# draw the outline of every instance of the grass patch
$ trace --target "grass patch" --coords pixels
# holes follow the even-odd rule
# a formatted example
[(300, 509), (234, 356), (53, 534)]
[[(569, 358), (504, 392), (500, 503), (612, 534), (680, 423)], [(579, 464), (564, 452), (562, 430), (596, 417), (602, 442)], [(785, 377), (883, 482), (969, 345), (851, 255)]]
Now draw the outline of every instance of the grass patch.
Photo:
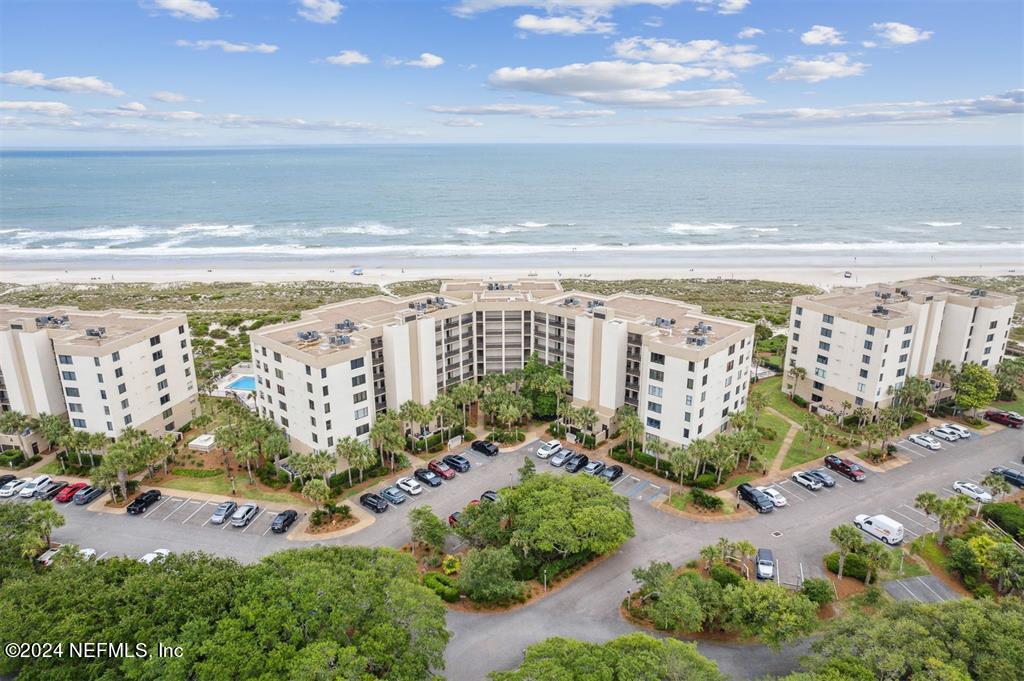
[(58, 461), (55, 459), (37, 469), (38, 474), (44, 474), (53, 476), (58, 475), (65, 475), (64, 471)]
[[(221, 473), (214, 477), (197, 478), (179, 477), (173, 477), (160, 482), (158, 486), (185, 491), (206, 493), (218, 495), (231, 496), (231, 482)], [(295, 505), (304, 503), (288, 492), (277, 492), (264, 490), (256, 486), (249, 484), (247, 478), (236, 478), (236, 485), (237, 492), (235, 496), (259, 501), (290, 504)]]
[(941, 546), (939, 545), (935, 536), (929, 534), (921, 537), (914, 542), (914, 551), (929, 563), (939, 568), (944, 572), (949, 573), (947, 557)]
[(726, 480), (722, 487), (724, 489), (732, 489), (737, 487), (741, 484), (749, 482), (761, 476), (760, 474), (755, 472), (749, 472), (734, 476)]
[(838, 451), (838, 447), (826, 439), (823, 444), (818, 440), (811, 441), (805, 431), (799, 430), (783, 460), (783, 469), (793, 467)]
[[(998, 401), (989, 406), (992, 408), (1007, 411), (1013, 411), (1024, 415), (1024, 397), (1019, 397), (1013, 401)], [(979, 413), (983, 413), (980, 409)]]
[(429, 279), (425, 280), (414, 280), (397, 282), (387, 285), (386, 288), (393, 294), (400, 297), (404, 297), (424, 293), (439, 293), (442, 281), (439, 279)]
[(782, 392), (783, 382), (783, 376), (776, 376), (759, 381), (752, 386), (751, 391), (763, 394), (767, 405), (797, 423), (801, 425), (809, 414), (807, 410), (798, 406), (791, 401), (788, 395)]
[(765, 461), (770, 466), (778, 454), (785, 436), (789, 429), (789, 425), (786, 421), (772, 413), (762, 412), (757, 421), (758, 427), (764, 427), (774, 431), (774, 437), (769, 441), (765, 441)]

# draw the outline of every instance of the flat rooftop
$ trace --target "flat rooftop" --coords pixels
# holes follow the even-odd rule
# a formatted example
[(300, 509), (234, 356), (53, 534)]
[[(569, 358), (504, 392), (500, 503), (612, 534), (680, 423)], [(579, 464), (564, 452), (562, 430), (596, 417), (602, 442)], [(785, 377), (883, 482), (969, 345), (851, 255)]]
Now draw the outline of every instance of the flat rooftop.
[[(9, 330), (14, 326), (30, 332), (46, 329), (52, 339), (72, 345), (95, 346), (118, 341), (130, 336), (146, 332), (158, 323), (184, 318), (183, 313), (145, 314), (132, 311), (110, 310), (90, 312), (69, 308), (34, 309), (0, 305), (0, 330)], [(90, 329), (94, 335), (89, 334)]]
[[(931, 298), (945, 298), (956, 297), (984, 300), (995, 306), (1012, 305), (1016, 303), (1015, 297), (1001, 293), (969, 288), (932, 280), (919, 279), (887, 284), (877, 284), (856, 288), (841, 288), (825, 294), (805, 296), (803, 298), (828, 305), (837, 309), (868, 316), (878, 316), (885, 319), (911, 318), (907, 303), (919, 303), (925, 303)], [(878, 315), (875, 311), (880, 305), (888, 311), (888, 315)]]

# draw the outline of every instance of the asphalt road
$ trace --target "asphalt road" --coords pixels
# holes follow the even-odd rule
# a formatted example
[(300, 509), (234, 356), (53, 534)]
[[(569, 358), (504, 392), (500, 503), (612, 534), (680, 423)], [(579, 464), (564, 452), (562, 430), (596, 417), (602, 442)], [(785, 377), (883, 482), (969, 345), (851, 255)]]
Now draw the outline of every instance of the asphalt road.
[[(630, 570), (656, 559), (678, 565), (697, 557), (700, 548), (722, 536), (733, 540), (748, 539), (757, 546), (771, 548), (777, 558), (780, 581), (798, 584), (801, 577), (821, 575), (820, 556), (832, 550), (828, 530), (860, 513), (884, 513), (904, 523), (909, 538), (934, 529), (936, 523), (912, 507), (916, 494), (930, 489), (946, 496), (954, 479), (980, 481), (993, 465), (1014, 466), (1023, 470), (1024, 433), (1005, 429), (987, 437), (943, 445), (943, 450), (932, 453), (901, 440), (900, 447), (911, 459), (910, 463), (856, 484), (839, 477), (837, 487), (812, 493), (785, 481), (778, 486), (790, 504), (767, 515), (751, 515), (733, 522), (703, 523), (669, 515), (650, 506), (661, 490), (629, 478), (621, 479), (615, 490), (629, 497), (637, 534), (615, 554), (549, 596), (525, 607), (498, 614), (449, 613), (448, 626), (453, 635), (446, 652), (445, 676), (454, 681), (483, 679), (488, 671), (516, 667), (526, 646), (554, 635), (594, 641), (601, 641), (635, 630), (618, 616), (618, 605), (634, 585)], [(177, 552), (199, 550), (250, 562), (275, 551), (309, 544), (267, 533), (258, 520), (251, 530), (198, 524), (204, 511), (189, 503), (184, 494), (141, 517), (87, 511), (81, 507), (60, 506), (68, 522), (54, 534), (54, 540), (97, 549), (101, 555), (139, 556), (158, 547)], [(410, 539), (405, 516), (413, 505), (428, 504), (443, 518), (489, 489), (497, 489), (512, 482), (525, 452), (535, 452), (538, 442), (516, 451), (489, 458), (470, 452), (473, 470), (381, 515), (365, 530), (326, 543), (400, 546)], [(807, 648), (805, 643), (775, 653), (762, 646), (700, 643), (701, 652), (717, 661), (723, 672), (737, 679), (791, 671)], [(537, 459), (539, 471), (560, 471)]]

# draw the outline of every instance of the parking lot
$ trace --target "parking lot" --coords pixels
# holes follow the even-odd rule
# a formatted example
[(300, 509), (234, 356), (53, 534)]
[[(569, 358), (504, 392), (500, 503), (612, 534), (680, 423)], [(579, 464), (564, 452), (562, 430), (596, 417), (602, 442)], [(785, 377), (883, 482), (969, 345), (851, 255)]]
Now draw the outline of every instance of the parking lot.
[[(246, 526), (241, 528), (235, 527), (228, 521), (218, 525), (211, 523), (211, 516), (221, 502), (190, 498), (186, 496), (166, 496), (138, 518), (152, 522), (178, 523), (182, 525), (197, 528), (203, 528), (207, 531), (231, 532), (241, 535), (249, 534), (265, 536), (270, 532), (271, 525), (278, 512), (261, 507), (256, 517)], [(305, 514), (300, 512), (299, 521)]]
[(928, 575), (884, 582), (883, 586), (890, 595), (897, 600), (906, 601), (913, 601), (919, 603), (935, 603), (952, 600), (957, 600), (963, 597), (943, 584), (936, 576)]

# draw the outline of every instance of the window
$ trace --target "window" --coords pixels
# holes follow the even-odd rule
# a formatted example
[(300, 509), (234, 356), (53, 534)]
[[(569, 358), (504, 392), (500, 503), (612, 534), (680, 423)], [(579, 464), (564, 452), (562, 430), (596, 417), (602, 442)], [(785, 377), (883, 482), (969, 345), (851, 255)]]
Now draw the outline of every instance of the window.
[(650, 358), (651, 363), (662, 365), (664, 365), (665, 361), (665, 357), (663, 354), (655, 353), (651, 353)]
[(687, 411), (685, 412), (684, 413), (684, 422), (688, 422), (687, 423), (691, 422), (691, 412)]
[(78, 413), (82, 413), (83, 411), (82, 405), (78, 403), (68, 403), (68, 408), (70, 412)]
[(352, 386), (355, 387), (362, 385), (366, 383), (366, 378), (365, 374), (360, 374), (352, 377)]
[(912, 333), (913, 329), (913, 325), (908, 325), (904, 327), (904, 334), (908, 334)]
[(307, 385), (307, 392), (312, 393), (313, 393), (313, 387), (312, 383), (307, 382), (306, 387)]
[(649, 428), (660, 429), (661, 425), (660, 420), (650, 417), (646, 418), (646, 424)]
[(123, 368), (119, 367), (118, 366), (115, 370), (115, 378), (119, 378), (123, 377)]
[(868, 376), (868, 370), (866, 369), (861, 369), (859, 373), (860, 378), (865, 378), (865, 380)]
[(821, 378), (826, 378), (826, 370), (820, 368), (816, 368), (815, 371), (815, 376)]
[(868, 350), (872, 350), (873, 349), (873, 345), (872, 341), (868, 340), (864, 340), (864, 349)]
[(187, 377), (192, 375), (192, 372), (191, 368), (187, 367), (186, 367), (184, 372), (186, 377)]
[(126, 386), (123, 382), (117, 386), (118, 392), (120, 394), (124, 394), (126, 391)]
[(180, 341), (180, 345), (181, 349), (185, 349), (187, 346), (187, 342), (184, 338)]
[(311, 367), (308, 365), (306, 365), (305, 368), (306, 375), (311, 375)]
[(648, 390), (648, 394), (652, 396), (660, 398), (663, 397), (663, 388), (658, 386), (649, 385)]
[(101, 363), (99, 357), (94, 357), (94, 366), (99, 367)]
[(315, 405), (314, 401), (312, 399), (308, 400), (308, 407), (311, 411), (315, 409)]
[(856, 406), (861, 406), (865, 403), (864, 402), (863, 398), (859, 397), (855, 397), (855, 401), (854, 401)]
[(329, 414), (331, 411), (331, 407), (330, 403), (324, 403), (323, 408), (323, 410), (325, 414)]
[(734, 354), (736, 346), (734, 344), (729, 346), (727, 355), (731, 355)]
[(190, 358), (188, 353), (184, 353), (182, 356), (182, 362), (186, 364), (190, 361)]
[(322, 387), (322, 395), (324, 396), (328, 396), (329, 392), (329, 388), (326, 385)]
[(162, 418), (167, 418), (171, 417), (173, 413), (173, 409), (169, 408), (162, 412)]
[(362, 391), (357, 393), (353, 397), (353, 403), (357, 404), (366, 400), (367, 398), (367, 391)]
[(689, 430), (688, 428), (684, 428), (683, 434), (684, 432), (684, 438), (689, 438)]
[(828, 363), (828, 357), (823, 355), (817, 355), (816, 360), (816, 362), (820, 364), (827, 365)]
[(907, 339), (901, 342), (901, 349), (905, 349), (909, 348), (911, 344), (911, 339)]
[(279, 362), (281, 361), (281, 356), (279, 352), (275, 352), (274, 351), (273, 356), (274, 361)]
[(802, 315), (803, 308), (800, 306), (796, 306), (795, 310), (795, 314), (798, 315)]
[(984, 355), (988, 355), (991, 354), (992, 347), (986, 347), (983, 352)]
[(112, 422), (108, 421), (106, 423), (106, 427), (108, 431), (113, 431), (113, 427)]
[(98, 383), (102, 383), (104, 382), (104, 378), (102, 374), (96, 374), (96, 378)]
[(908, 358), (908, 354), (901, 354), (898, 361), (901, 363), (906, 362)]
[(318, 443), (318, 436), (316, 433), (312, 433), (312, 439), (314, 443)]
[(706, 369), (708, 368), (709, 364), (709, 358), (706, 358), (703, 362), (703, 368)]
[(163, 375), (164, 374), (166, 370), (164, 365), (160, 365), (154, 370), (154, 374), (157, 376)]
[(356, 429), (356, 435), (359, 436), (364, 435), (369, 432), (370, 428), (369, 424), (361, 424)]
[(695, 370), (695, 363), (691, 361), (689, 362), (688, 363), (688, 372), (694, 372)]
[(105, 390), (100, 390), (101, 401), (102, 400), (106, 400), (107, 398), (107, 394)]
[(648, 410), (654, 413), (662, 413), (662, 406), (660, 403), (652, 402), (648, 402)]
[(906, 372), (905, 368), (901, 368), (897, 370), (896, 377), (900, 377), (904, 376)]
[(280, 421), (281, 425), (287, 428), (289, 426), (289, 422), (288, 418), (282, 416), (281, 418), (280, 416)]
[(287, 411), (287, 407), (284, 402), (279, 400), (278, 403), (278, 408), (282, 411)]
[(168, 385), (168, 383), (167, 379), (164, 379), (159, 382), (158, 381), (157, 388), (159, 390), (163, 390), (167, 389)]
[(708, 375), (704, 374), (706, 375), (702, 376), (702, 380), (701, 384), (702, 386), (706, 386), (708, 379)]
[(857, 391), (860, 392), (864, 392), (866, 385), (862, 382), (858, 382), (857, 385)]
[(649, 373), (649, 377), (651, 380), (664, 381), (664, 374), (661, 370), (650, 369)]
[(275, 377), (280, 380), (283, 380), (283, 372), (280, 368), (276, 368), (274, 369)]
[(120, 360), (120, 356), (119, 351), (116, 351), (112, 353), (112, 359), (115, 363), (116, 362)]
[(726, 408), (723, 408), (721, 415), (723, 418), (727, 416), (729, 411), (728, 407), (724, 407)]
[(325, 421), (325, 427), (329, 432), (332, 428), (332, 421), (329, 419)]
[(687, 406), (691, 406), (693, 402), (693, 397), (690, 395), (686, 395), (685, 398), (685, 403)]
[(875, 327), (871, 326), (867, 326), (866, 329), (866, 334), (872, 337), (875, 333)]
[(170, 394), (166, 394), (161, 396), (159, 401), (161, 405), (162, 405), (166, 404), (170, 402)]
[(59, 355), (59, 363), (63, 365), (71, 365), (73, 362), (71, 356), (65, 355)]
[(326, 380), (327, 376), (327, 369), (325, 368), (321, 368), (321, 378)]
[(819, 349), (825, 351), (831, 350), (830, 349), (830, 343), (823, 341), (819, 341)]
[(833, 315), (825, 314), (822, 318), (822, 322), (826, 324), (830, 324), (834, 323), (834, 319)]
[(129, 399), (125, 399), (121, 401), (120, 405), (122, 409), (128, 409), (129, 405)]
[(732, 371), (735, 367), (735, 362), (734, 360), (730, 360), (727, 365), (726, 370), (728, 371)]
[(153, 361), (159, 361), (163, 356), (162, 350), (159, 350), (153, 353), (152, 352), (152, 357)]
[(797, 342), (800, 340), (800, 336), (799, 333), (795, 333), (795, 331), (792, 335), (792, 337), (793, 341)]
[(126, 426), (131, 424), (132, 422), (132, 417), (129, 413), (129, 415), (125, 415), (123, 419), (124, 423)]
[(871, 359), (869, 355), (862, 355), (862, 363), (866, 364), (870, 364)]
[(801, 328), (801, 320), (794, 320), (793, 324), (794, 328), (798, 329)]
[(693, 389), (694, 385), (694, 379), (690, 378), (689, 377), (686, 381), (686, 388), (689, 389)]
[(368, 407), (364, 407), (359, 409), (355, 410), (354, 415), (354, 419), (357, 420), (368, 417)]
[(72, 419), (73, 426), (77, 428), (86, 428), (86, 423), (84, 419), (74, 418), (76, 419)]
[(830, 329), (823, 327), (821, 329), (820, 335), (824, 337), (830, 338), (832, 337), (832, 333), (831, 329)]
[(310, 417), (311, 426), (316, 427), (317, 424), (316, 421), (315, 417), (310, 416), (312, 417)]
[(994, 334), (988, 334), (986, 337), (986, 342), (990, 342), (994, 340)]
[(160, 343), (160, 337), (161, 336), (157, 335), (152, 337), (151, 336), (150, 341), (149, 340), (151, 346), (155, 346)]
[(76, 376), (75, 372), (71, 371), (62, 371), (62, 378), (67, 381), (72, 381), (76, 380)]
[(78, 388), (70, 387), (66, 387), (65, 392), (66, 396), (71, 397), (79, 397), (80, 393)]

